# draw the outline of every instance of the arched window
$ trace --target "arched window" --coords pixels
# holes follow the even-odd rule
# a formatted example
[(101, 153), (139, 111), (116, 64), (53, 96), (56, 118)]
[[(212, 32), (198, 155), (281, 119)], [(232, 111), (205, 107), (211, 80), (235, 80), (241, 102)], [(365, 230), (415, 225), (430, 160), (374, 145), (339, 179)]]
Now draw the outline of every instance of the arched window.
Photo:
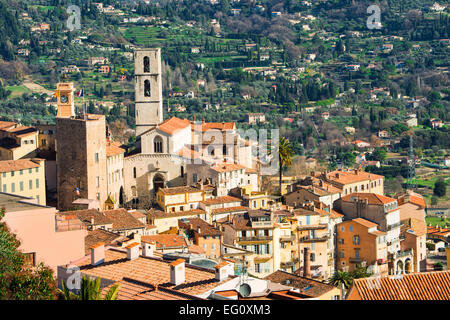
[(163, 142), (161, 137), (160, 136), (156, 136), (154, 139), (154, 153), (163, 153)]
[(150, 85), (150, 81), (149, 80), (145, 80), (144, 83), (144, 96), (146, 97), (150, 97), (151, 95)]
[(143, 60), (144, 70), (145, 73), (149, 73), (150, 71), (150, 61), (148, 56), (145, 56)]

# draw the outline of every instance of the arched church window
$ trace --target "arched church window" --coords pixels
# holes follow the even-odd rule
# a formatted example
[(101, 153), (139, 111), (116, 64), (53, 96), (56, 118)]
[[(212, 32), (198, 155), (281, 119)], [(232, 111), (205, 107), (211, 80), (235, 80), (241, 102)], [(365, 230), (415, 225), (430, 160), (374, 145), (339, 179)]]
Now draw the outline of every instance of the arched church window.
[(145, 80), (144, 83), (144, 96), (146, 97), (150, 97), (151, 95), (150, 85), (150, 81), (149, 80)]
[(143, 60), (144, 70), (145, 73), (149, 73), (150, 71), (150, 61), (148, 56), (145, 56)]
[(163, 153), (163, 142), (161, 137), (160, 136), (156, 136), (154, 139), (154, 153)]

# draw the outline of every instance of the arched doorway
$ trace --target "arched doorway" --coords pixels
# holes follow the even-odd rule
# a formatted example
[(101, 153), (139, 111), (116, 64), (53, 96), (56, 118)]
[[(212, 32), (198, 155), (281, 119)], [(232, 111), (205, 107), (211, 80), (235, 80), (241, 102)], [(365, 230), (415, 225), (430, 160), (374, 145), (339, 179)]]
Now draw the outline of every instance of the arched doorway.
[(157, 190), (158, 192), (159, 188), (164, 188), (164, 177), (162, 175), (158, 174), (157, 173), (153, 179), (153, 188), (156, 196)]
[(405, 260), (405, 273), (408, 274), (412, 272), (413, 271), (412, 268), (411, 258), (410, 260), (409, 258)]
[(123, 187), (120, 187), (119, 196), (119, 202), (120, 206), (123, 206), (124, 202), (124, 194)]
[(403, 274), (404, 270), (404, 266), (403, 261), (399, 260), (396, 265), (396, 270), (395, 274), (400, 275), (398, 274)]

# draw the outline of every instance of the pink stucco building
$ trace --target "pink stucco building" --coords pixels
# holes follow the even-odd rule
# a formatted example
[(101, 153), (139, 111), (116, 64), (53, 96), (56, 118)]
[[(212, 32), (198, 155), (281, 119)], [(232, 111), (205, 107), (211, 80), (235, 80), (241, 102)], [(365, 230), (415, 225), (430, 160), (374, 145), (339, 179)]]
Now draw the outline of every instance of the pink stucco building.
[(16, 236), (21, 243), (19, 250), (27, 254), (27, 260), (34, 264), (38, 264), (42, 262), (56, 272), (57, 266), (69, 263), (84, 256), (85, 254), (84, 241), (87, 231), (82, 223), (75, 217), (59, 217), (55, 208), (41, 205), (34, 203), (34, 199), (19, 196), (6, 193), (0, 193), (0, 207), (5, 208), (5, 216), (3, 220), (9, 228)]

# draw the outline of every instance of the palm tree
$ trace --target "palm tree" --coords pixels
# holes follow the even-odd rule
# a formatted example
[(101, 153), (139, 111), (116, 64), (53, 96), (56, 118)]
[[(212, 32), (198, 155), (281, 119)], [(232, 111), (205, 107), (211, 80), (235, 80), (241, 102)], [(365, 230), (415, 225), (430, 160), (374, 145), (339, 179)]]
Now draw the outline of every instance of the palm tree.
[(115, 285), (110, 288), (106, 294), (103, 299), (102, 299), (100, 286), (101, 282), (100, 277), (93, 280), (88, 277), (83, 277), (81, 282), (81, 286), (80, 295), (77, 295), (70, 292), (64, 282), (63, 284), (63, 288), (62, 292), (64, 300), (113, 300), (117, 300), (118, 292), (120, 288), (120, 285)]
[(284, 166), (288, 166), (291, 164), (292, 158), (294, 154), (291, 143), (290, 142), (288, 138), (282, 137), (279, 142), (278, 150), (279, 162), (279, 178), (280, 192), (280, 196), (282, 196), (282, 170)]
[(337, 270), (329, 280), (329, 284), (333, 285), (340, 288), (343, 284), (346, 289), (348, 289), (349, 288), (353, 280), (351, 274), (347, 272), (341, 270)]

